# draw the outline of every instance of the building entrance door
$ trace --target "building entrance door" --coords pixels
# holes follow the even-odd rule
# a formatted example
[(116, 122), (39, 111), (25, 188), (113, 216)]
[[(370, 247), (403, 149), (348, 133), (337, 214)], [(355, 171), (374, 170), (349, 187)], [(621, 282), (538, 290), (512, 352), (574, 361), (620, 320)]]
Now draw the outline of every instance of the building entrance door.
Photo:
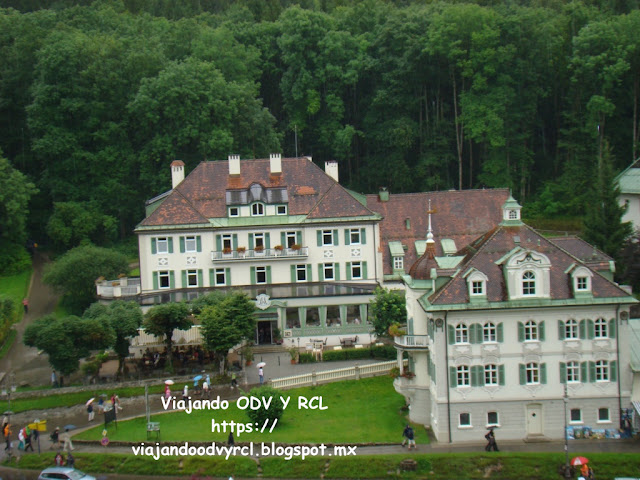
[(273, 343), (273, 329), (276, 325), (276, 322), (271, 320), (260, 320), (257, 322), (256, 333), (256, 345), (269, 345)]
[(526, 408), (527, 413), (526, 428), (528, 436), (538, 436), (543, 435), (542, 410), (542, 404), (529, 404)]

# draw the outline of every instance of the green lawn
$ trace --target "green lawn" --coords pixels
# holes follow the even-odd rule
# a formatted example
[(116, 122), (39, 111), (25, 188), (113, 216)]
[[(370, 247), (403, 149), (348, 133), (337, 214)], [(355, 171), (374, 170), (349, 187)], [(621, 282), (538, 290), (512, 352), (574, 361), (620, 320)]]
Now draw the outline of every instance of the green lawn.
[[(564, 461), (563, 453), (500, 453), (489, 454), (484, 453), (426, 454), (412, 454), (336, 457), (311, 457), (303, 461), (296, 458), (288, 461), (277, 457), (259, 458), (263, 478), (317, 479), (390, 479), (395, 478), (441, 480), (538, 480), (559, 479), (558, 468)], [(157, 461), (147, 457), (119, 454), (89, 454), (79, 453), (75, 455), (77, 468), (94, 475), (105, 474), (194, 475), (198, 478), (235, 476), (245, 478), (256, 478), (258, 474), (257, 465), (252, 459), (244, 457), (232, 457), (228, 460), (218, 457), (164, 457)], [(598, 480), (612, 480), (616, 477), (629, 476), (640, 477), (640, 456), (636, 454), (590, 453), (588, 457), (593, 465)], [(23, 455), (16, 467), (39, 470), (52, 465), (53, 452)], [(416, 470), (411, 472), (400, 471), (400, 462), (410, 457), (416, 461)]]
[(11, 298), (15, 301), (17, 307), (20, 307), (20, 313), (19, 318), (22, 318), (22, 300), (27, 296), (32, 270), (30, 269), (16, 275), (0, 277), (0, 292), (5, 295)]
[[(334, 383), (317, 387), (309, 387), (281, 392), (285, 396), (292, 396), (289, 405), (273, 433), (247, 433), (235, 436), (236, 442), (248, 442), (319, 443), (356, 443), (377, 442), (381, 443), (398, 442), (405, 423), (404, 398), (393, 390), (392, 378), (386, 376)], [(212, 433), (212, 419), (217, 423), (234, 421), (246, 424), (250, 422), (245, 411), (239, 409), (232, 402), (227, 410), (201, 410), (187, 414), (182, 411), (152, 416), (152, 420), (161, 422), (162, 441), (223, 442), (227, 440), (228, 432)], [(109, 438), (113, 441), (142, 442), (146, 440), (146, 424), (144, 418), (118, 423), (118, 428), (110, 427)], [(328, 409), (323, 411), (298, 409), (299, 396), (309, 398), (322, 395), (323, 403)], [(98, 427), (76, 435), (80, 440), (100, 440), (102, 427)], [(428, 438), (424, 428), (416, 427), (418, 443), (428, 443)], [(160, 401), (157, 395), (154, 401)]]

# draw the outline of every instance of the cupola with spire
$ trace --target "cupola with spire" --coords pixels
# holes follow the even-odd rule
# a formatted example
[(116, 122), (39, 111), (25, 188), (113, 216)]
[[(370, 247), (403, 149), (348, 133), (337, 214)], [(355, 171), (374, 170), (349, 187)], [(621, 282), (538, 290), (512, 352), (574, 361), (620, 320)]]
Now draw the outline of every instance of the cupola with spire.
[(522, 208), (514, 198), (511, 194), (506, 201), (502, 206), (502, 220), (501, 225), (508, 226), (519, 226), (523, 225), (521, 218), (521, 210)]

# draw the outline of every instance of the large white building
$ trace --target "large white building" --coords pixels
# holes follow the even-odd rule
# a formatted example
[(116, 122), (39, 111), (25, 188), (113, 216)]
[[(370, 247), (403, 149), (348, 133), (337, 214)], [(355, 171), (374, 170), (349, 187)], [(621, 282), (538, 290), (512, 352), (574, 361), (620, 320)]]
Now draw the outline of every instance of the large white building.
[(620, 190), (619, 202), (622, 206), (626, 207), (626, 211), (622, 219), (623, 222), (629, 221), (632, 223), (634, 230), (640, 230), (640, 159), (638, 159), (616, 177), (616, 182)]
[(605, 431), (618, 430), (621, 411), (631, 405), (633, 372), (630, 367), (628, 325), (630, 305), (637, 302), (628, 292), (612, 282), (613, 264), (607, 256), (575, 237), (547, 239), (521, 222), (519, 205), (510, 197), (502, 207), (502, 222), (449, 256), (436, 241), (441, 231), (429, 228), (425, 252), (403, 279), (406, 289), (408, 312), (407, 335), (396, 339), (399, 356), (408, 355), (411, 375), (397, 379), (395, 388), (407, 397), (411, 405), (411, 420), (430, 426), (439, 442), (480, 441), (488, 427), (498, 427), (501, 439), (525, 439), (564, 438), (565, 392), (570, 425)]

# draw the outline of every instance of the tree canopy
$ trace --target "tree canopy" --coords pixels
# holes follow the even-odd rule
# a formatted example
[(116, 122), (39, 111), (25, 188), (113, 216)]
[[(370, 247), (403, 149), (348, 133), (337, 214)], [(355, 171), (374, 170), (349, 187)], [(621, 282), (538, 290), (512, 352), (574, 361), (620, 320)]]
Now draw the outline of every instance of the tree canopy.
[(376, 336), (381, 337), (389, 335), (388, 331), (390, 326), (394, 324), (403, 324), (407, 322), (406, 301), (404, 292), (399, 290), (389, 290), (378, 287), (374, 293), (375, 297), (371, 302), (370, 306), (373, 324)]
[(167, 367), (168, 371), (173, 371), (173, 346), (172, 338), (174, 330), (187, 330), (194, 325), (189, 317), (190, 313), (187, 303), (167, 303), (152, 307), (146, 314), (143, 321), (143, 328), (147, 333), (164, 338), (167, 351)]

